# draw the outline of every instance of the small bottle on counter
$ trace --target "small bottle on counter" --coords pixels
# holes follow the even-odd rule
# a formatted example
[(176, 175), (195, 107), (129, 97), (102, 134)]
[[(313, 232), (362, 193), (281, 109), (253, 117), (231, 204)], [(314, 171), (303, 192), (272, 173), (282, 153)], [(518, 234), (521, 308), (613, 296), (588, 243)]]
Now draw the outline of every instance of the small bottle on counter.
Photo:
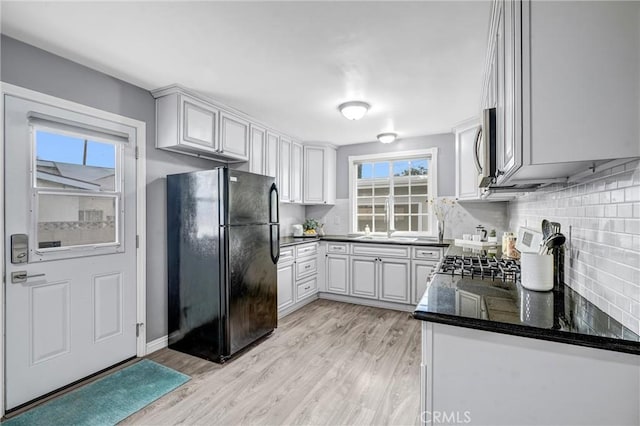
[(364, 230), (365, 236), (369, 236), (371, 232), (368, 223), (366, 226), (365, 224), (365, 228)]

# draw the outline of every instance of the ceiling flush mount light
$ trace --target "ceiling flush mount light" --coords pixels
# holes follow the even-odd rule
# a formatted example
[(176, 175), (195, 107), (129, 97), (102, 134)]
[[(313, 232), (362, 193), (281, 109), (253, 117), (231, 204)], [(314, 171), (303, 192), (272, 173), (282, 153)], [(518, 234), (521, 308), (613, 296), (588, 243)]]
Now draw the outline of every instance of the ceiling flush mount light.
[(397, 137), (396, 133), (389, 132), (387, 133), (382, 133), (377, 135), (377, 139), (382, 143), (386, 144), (391, 143), (395, 141)]
[(360, 101), (350, 101), (339, 105), (338, 108), (344, 117), (350, 120), (358, 120), (362, 118), (367, 112), (370, 107), (368, 103)]

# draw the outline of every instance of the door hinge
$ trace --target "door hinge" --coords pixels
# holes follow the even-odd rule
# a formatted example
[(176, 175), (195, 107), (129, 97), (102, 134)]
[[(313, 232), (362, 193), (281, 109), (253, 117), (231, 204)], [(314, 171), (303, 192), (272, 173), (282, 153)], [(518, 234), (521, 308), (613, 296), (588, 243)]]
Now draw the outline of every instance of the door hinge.
[(139, 248), (139, 235), (136, 235), (136, 248)]
[(140, 335), (140, 331), (141, 327), (145, 326), (144, 325), (144, 323), (137, 323), (136, 326), (136, 337), (139, 337)]
[(135, 159), (138, 160), (139, 158), (139, 149), (136, 145), (135, 150)]

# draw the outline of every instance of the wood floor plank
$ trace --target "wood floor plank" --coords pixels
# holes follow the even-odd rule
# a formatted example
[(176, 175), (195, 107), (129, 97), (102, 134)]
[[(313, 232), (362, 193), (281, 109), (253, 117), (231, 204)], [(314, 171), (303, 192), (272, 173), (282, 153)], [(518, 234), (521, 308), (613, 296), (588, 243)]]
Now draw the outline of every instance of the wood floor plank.
[(223, 366), (166, 348), (153, 354), (149, 358), (191, 376), (191, 381), (126, 419), (121, 424), (140, 425), (206, 424), (211, 425), (414, 425), (419, 418), (420, 322), (410, 318), (407, 313), (325, 300), (318, 300), (280, 320), (278, 329), (269, 337)]

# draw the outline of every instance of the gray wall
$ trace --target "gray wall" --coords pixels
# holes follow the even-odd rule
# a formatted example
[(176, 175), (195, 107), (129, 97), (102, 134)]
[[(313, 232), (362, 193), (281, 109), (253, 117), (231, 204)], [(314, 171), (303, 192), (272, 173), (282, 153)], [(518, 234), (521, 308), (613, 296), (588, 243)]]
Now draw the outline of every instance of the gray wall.
[(337, 153), (337, 199), (348, 199), (348, 157), (354, 155), (374, 154), (392, 152), (433, 148), (438, 148), (438, 196), (455, 196), (455, 138), (452, 133), (442, 134), (401, 139), (391, 144), (383, 144), (379, 142), (372, 142), (349, 145), (339, 147)]
[(155, 112), (154, 99), (148, 91), (3, 35), (1, 36), (0, 79), (5, 82), (139, 120), (147, 123), (147, 175), (146, 179), (147, 189), (147, 340), (150, 341), (167, 334), (166, 257), (165, 175), (214, 167), (216, 163), (182, 155), (169, 153), (155, 149)]

